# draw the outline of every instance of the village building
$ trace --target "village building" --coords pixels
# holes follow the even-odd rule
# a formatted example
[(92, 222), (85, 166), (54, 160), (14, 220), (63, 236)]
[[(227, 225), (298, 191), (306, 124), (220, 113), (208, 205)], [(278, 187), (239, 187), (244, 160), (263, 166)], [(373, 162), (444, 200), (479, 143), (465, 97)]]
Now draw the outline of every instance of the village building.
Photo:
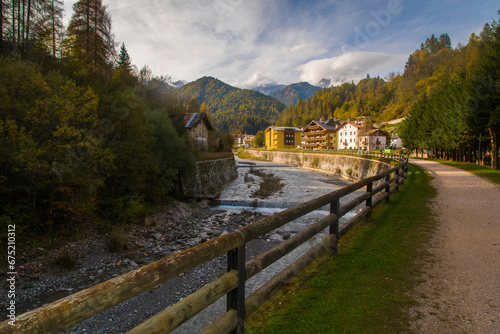
[(379, 150), (387, 148), (387, 138), (390, 137), (387, 133), (377, 128), (372, 128), (364, 131), (362, 129), (360, 132), (358, 138), (359, 149), (368, 151), (373, 150)]
[(191, 137), (195, 139), (197, 143), (199, 148), (204, 149), (208, 149), (208, 141), (209, 131), (214, 130), (206, 114), (204, 113), (188, 113), (184, 115), (184, 123), (187, 130)]
[(391, 137), (391, 141), (390, 145), (391, 149), (402, 149), (403, 147), (403, 143), (401, 138), (397, 135), (392, 135)]
[(235, 137), (235, 142), (236, 146), (243, 146), (246, 148), (252, 147), (251, 146), (251, 141), (253, 140), (254, 136), (255, 135), (241, 134), (236, 134)]
[(318, 120), (314, 120), (309, 123), (303, 130), (302, 147), (306, 149), (336, 149), (337, 145), (336, 130), (341, 122), (332, 118), (325, 121), (324, 119)]
[(346, 149), (358, 149), (358, 136), (361, 125), (351, 121), (344, 121), (337, 129), (337, 150)]
[(292, 127), (281, 127), (269, 126), (265, 131), (265, 141), (267, 149), (296, 148), (301, 145), (302, 134), (302, 130), (300, 128)]
[(255, 136), (253, 135), (245, 135), (245, 137), (243, 141), (243, 144), (245, 148), (251, 148), (252, 146), (252, 142)]
[(244, 145), (244, 141), (245, 135), (241, 134), (237, 134), (234, 136), (235, 140), (235, 145), (238, 146), (242, 146)]

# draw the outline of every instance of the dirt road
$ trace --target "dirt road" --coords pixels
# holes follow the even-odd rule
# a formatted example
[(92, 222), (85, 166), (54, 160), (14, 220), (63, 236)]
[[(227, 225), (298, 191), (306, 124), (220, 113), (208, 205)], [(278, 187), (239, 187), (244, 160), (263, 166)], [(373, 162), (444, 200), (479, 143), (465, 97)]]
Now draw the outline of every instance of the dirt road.
[(436, 215), (438, 227), (431, 243), (432, 260), (425, 265), (425, 273), (422, 278), (423, 282), (416, 288), (415, 295), (420, 304), (411, 311), (414, 318), (412, 325), (415, 333), (500, 333), (500, 186), (461, 170), (434, 162), (419, 160), (412, 160), (409, 162), (421, 166), (434, 176), (433, 186), (437, 189), (437, 195), (431, 209)]

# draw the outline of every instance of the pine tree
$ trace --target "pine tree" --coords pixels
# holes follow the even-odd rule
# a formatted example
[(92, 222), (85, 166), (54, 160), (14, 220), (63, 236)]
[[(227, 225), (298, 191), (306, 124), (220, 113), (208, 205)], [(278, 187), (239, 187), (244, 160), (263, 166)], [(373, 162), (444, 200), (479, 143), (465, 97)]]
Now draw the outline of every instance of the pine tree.
[(68, 37), (67, 42), (70, 57), (79, 58), (85, 62), (94, 73), (100, 70), (108, 70), (110, 61), (115, 54), (114, 43), (114, 37), (111, 31), (111, 18), (107, 11), (107, 6), (103, 5), (101, 0), (80, 0), (73, 5), (74, 12), (69, 24), (67, 33)]
[(451, 40), (448, 34), (446, 33), (441, 35), (440, 34), (439, 41), (439, 45), (441, 49), (445, 48), (450, 49), (452, 48), (452, 45)]
[(37, 23), (35, 29), (39, 30), (41, 44), (43, 45), (54, 58), (59, 54), (59, 46), (64, 34), (64, 26), (62, 22), (63, 14), (63, 0), (50, 0), (48, 1), (44, 1), (43, 10), (43, 15)]
[(130, 71), (132, 66), (131, 63), (130, 57), (124, 43), (123, 42), (120, 49), (120, 53), (118, 58), (117, 69), (119, 70), (123, 70)]
[[(492, 168), (498, 170), (500, 169), (498, 152), (500, 147), (500, 94), (497, 87), (500, 87), (500, 70), (498, 65), (500, 62), (500, 23), (494, 22), (490, 25), (486, 26), (481, 35), (485, 47), (481, 61), (480, 68), (475, 85), (470, 89), (475, 93), (478, 104), (474, 111), (474, 122), (478, 123), (487, 129), (491, 137), (492, 147)], [(479, 91), (484, 95), (478, 97)]]
[(63, 30), (62, 19), (62, 0), (11, 0), (13, 1), (2, 0), (0, 8), (0, 29), (1, 33), (0, 40), (0, 52), (6, 54), (13, 52), (17, 52), (25, 58), (29, 58), (36, 61), (38, 57), (50, 53), (54, 54), (51, 49), (53, 49), (50, 42), (50, 32), (52, 31), (61, 35)]

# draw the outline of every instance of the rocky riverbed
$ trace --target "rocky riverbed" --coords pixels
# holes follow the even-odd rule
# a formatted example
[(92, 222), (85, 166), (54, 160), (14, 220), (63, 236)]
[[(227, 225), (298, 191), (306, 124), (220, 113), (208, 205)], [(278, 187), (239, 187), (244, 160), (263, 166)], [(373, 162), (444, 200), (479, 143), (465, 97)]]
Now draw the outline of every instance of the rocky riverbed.
[[(88, 233), (78, 239), (51, 249), (39, 247), (26, 251), (18, 250), (18, 278), (16, 284), (17, 315), (76, 292), (149, 263), (223, 234), (262, 218), (263, 214), (250, 211), (232, 212), (211, 209), (206, 205), (194, 206), (183, 203), (177, 203), (159, 213), (146, 219), (139, 225), (126, 226), (120, 237), (126, 246), (123, 250), (112, 252), (110, 246), (111, 233), (99, 234), (98, 232)], [(171, 280), (159, 287), (136, 297), (93, 318), (66, 332), (70, 333), (120, 333), (128, 330), (182, 298), (188, 295), (219, 276), (225, 271), (227, 259), (223, 256)], [(282, 236), (274, 233), (265, 236), (248, 244), (248, 258), (252, 257), (282, 240)], [(6, 272), (2, 271), (0, 275), (1, 284), (0, 297), (1, 302), (6, 301), (7, 287), (5, 278)], [(70, 261), (65, 265), (75, 265), (70, 269), (61, 267), (61, 262)], [(6, 319), (5, 305), (0, 305), (2, 312), (2, 319)]]

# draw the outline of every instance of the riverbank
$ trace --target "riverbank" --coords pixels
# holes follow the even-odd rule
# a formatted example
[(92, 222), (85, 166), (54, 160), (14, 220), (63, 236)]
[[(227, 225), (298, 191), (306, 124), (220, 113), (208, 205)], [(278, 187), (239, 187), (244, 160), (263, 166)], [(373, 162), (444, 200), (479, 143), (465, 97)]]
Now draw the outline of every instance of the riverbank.
[[(17, 248), (17, 255), (16, 306), (18, 315), (114, 277), (225, 233), (264, 217), (262, 213), (246, 211), (238, 213), (212, 209), (207, 206), (195, 206), (177, 201), (167, 208), (143, 221), (142, 225), (132, 225), (124, 226), (118, 237), (124, 243), (121, 249), (114, 252), (110, 250), (111, 232), (101, 234), (98, 230), (85, 232), (67, 240), (66, 244), (55, 245), (51, 248), (36, 247), (29, 249)], [(219, 276), (226, 268), (225, 259), (217, 259), (212, 264), (201, 267), (174, 280), (160, 289), (167, 291), (165, 296), (149, 297), (149, 304), (144, 302), (140, 312), (135, 312), (140, 306), (130, 301), (125, 304), (134, 309), (135, 318), (125, 314), (121, 315), (119, 309), (111, 309), (101, 316), (100, 322), (88, 321), (70, 333), (90, 332), (95, 333), (119, 333), (126, 325), (130, 329), (148, 316), (162, 310), (167, 306)], [(1, 271), (0, 276), (0, 303), (5, 303), (7, 296), (6, 271)], [(275, 243), (264, 238), (256, 241), (255, 246), (259, 250)], [(6, 319), (6, 304), (1, 304), (1, 319)], [(110, 319), (115, 319), (109, 324), (103, 325)]]

